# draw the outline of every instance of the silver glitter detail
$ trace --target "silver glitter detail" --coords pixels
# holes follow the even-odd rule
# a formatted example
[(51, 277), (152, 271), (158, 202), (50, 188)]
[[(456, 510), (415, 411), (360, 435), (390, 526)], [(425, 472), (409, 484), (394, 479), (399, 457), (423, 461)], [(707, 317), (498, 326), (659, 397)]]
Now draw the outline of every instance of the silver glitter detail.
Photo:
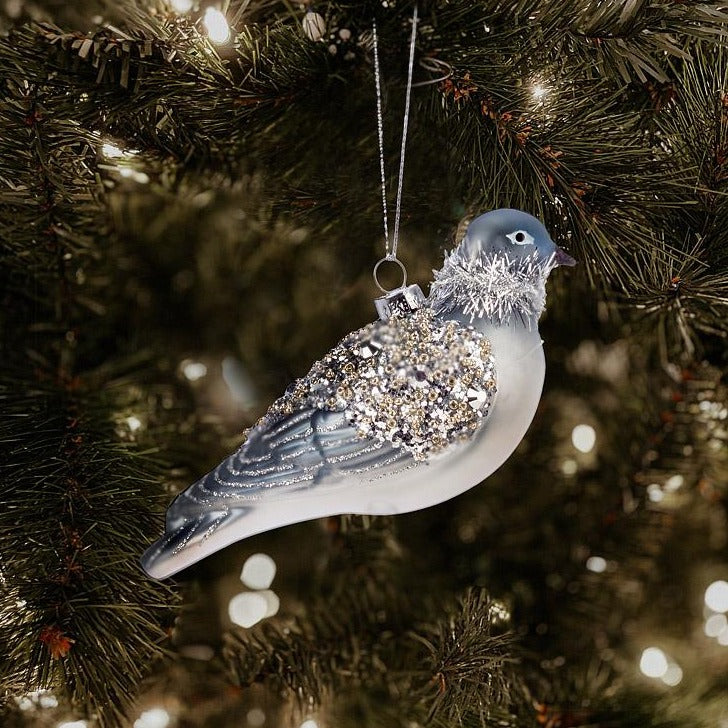
[(283, 438), (277, 440), (275, 444), (278, 447), (299, 439), (307, 437), (313, 434), (313, 430), (310, 426), (302, 433), (296, 433)]
[(217, 529), (219, 525), (227, 519), (229, 515), (229, 510), (225, 509), (210, 525), (203, 534), (202, 539), (204, 541), (208, 539)]
[(381, 443), (385, 441), (412, 454), (415, 460), (423, 460), (472, 435), (489, 413), (496, 393), (495, 365), (486, 336), (473, 328), (454, 321), (442, 321), (427, 307), (409, 314), (375, 322), (345, 337), (323, 360), (316, 362), (307, 375), (290, 386), (285, 395), (273, 404), (260, 424), (264, 426), (275, 426), (279, 419), (298, 411), (312, 408), (343, 413), (360, 436)]
[[(264, 454), (260, 456), (248, 456), (242, 457), (242, 453), (247, 442), (247, 439), (235, 454), (234, 457), (242, 463), (247, 464), (254, 464), (263, 462), (271, 459), (271, 453), (269, 452)], [(247, 437), (247, 430), (246, 435)]]
[[(241, 485), (239, 482), (228, 480), (220, 476), (217, 470), (213, 472), (215, 484), (222, 486), (226, 486), (234, 488), (241, 489)], [(295, 467), (291, 464), (286, 467), (277, 471), (276, 476), (284, 472), (294, 471)], [(205, 486), (205, 490), (208, 494), (217, 495), (218, 493)], [(253, 487), (253, 485), (244, 484), (242, 488), (246, 488)], [(259, 486), (262, 484), (257, 484), (255, 485)]]
[[(173, 550), (173, 554), (177, 554), (183, 550), (195, 534), (196, 530), (191, 528), (184, 536)], [(185, 519), (182, 525), (186, 525), (189, 521), (189, 519)], [(175, 536), (174, 532), (171, 536)]]
[(287, 420), (281, 425), (263, 434), (264, 439), (270, 440), (275, 438), (281, 434), (293, 428), (298, 424), (307, 420), (308, 416), (305, 412), (298, 415)]
[[(407, 471), (415, 467), (416, 463), (413, 461), (409, 461), (403, 466), (389, 471), (385, 470), (372, 475), (369, 479), (372, 482), (384, 479)], [(388, 461), (389, 464), (392, 461)]]
[(462, 245), (445, 256), (443, 268), (434, 272), (428, 304), (436, 314), (447, 314), (459, 308), (472, 320), (485, 317), (500, 325), (516, 318), (530, 328), (536, 324), (545, 307), (546, 294), (545, 281), (554, 264), (553, 255), (549, 260), (539, 261), (537, 253), (524, 257), (510, 258), (501, 252), (491, 256), (483, 254), (471, 258)]
[(239, 476), (248, 477), (258, 477), (269, 474), (274, 473), (279, 471), (279, 466), (274, 466), (262, 467), (255, 470), (241, 470), (228, 466), (228, 470), (230, 474), (239, 477)]
[[(379, 450), (383, 447), (383, 442), (375, 442), (374, 444), (365, 448), (341, 455), (331, 456), (328, 460), (329, 463), (340, 463), (359, 458), (363, 456)], [(383, 464), (388, 463), (385, 460)]]
[(297, 458), (302, 455), (308, 453), (317, 453), (317, 448), (314, 444), (312, 446), (297, 450), (295, 450), (289, 453), (283, 453), (279, 456), (281, 461), (285, 461)]
[[(313, 467), (309, 468), (304, 468), (302, 472), (298, 475), (287, 478), (277, 479), (274, 481), (255, 483), (243, 486), (239, 483), (224, 480), (215, 475), (215, 480), (218, 485), (234, 488), (232, 491), (219, 491), (206, 488), (206, 495), (216, 498), (221, 498), (239, 500), (256, 500), (262, 497), (261, 493), (257, 492), (258, 488), (268, 489), (288, 486), (299, 483), (313, 480), (317, 473), (317, 468)], [(253, 494), (246, 493), (247, 489), (253, 490)], [(208, 503), (214, 504), (217, 502), (209, 499)]]

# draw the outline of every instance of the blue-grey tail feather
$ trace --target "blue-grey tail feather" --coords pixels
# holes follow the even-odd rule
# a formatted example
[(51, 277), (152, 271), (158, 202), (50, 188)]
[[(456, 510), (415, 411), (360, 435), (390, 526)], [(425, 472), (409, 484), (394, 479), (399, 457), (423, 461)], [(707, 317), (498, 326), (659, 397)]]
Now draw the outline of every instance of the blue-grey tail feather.
[[(154, 571), (156, 566), (183, 550), (194, 539), (209, 537), (215, 531), (221, 527), (239, 518), (253, 509), (247, 506), (229, 511), (225, 510), (200, 513), (190, 517), (178, 517), (174, 520), (168, 519), (166, 532), (145, 551), (141, 558), (142, 568), (149, 574)], [(190, 565), (197, 560), (192, 559)]]

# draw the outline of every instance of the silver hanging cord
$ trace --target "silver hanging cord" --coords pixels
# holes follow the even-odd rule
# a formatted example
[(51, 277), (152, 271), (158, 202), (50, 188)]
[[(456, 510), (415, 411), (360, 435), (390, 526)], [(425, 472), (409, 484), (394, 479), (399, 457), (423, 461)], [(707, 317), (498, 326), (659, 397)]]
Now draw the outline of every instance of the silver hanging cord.
[(389, 237), (386, 183), (384, 156), (383, 125), (382, 99), (381, 86), (381, 77), (378, 47), (378, 37), (376, 21), (374, 19), (372, 32), (373, 38), (373, 47), (375, 78), (377, 123), (379, 154), (379, 159), (384, 227), (386, 253), (389, 254)]
[(416, 31), (418, 19), (418, 9), (415, 5), (412, 21), (412, 34), (411, 34), (407, 84), (400, 157), (400, 162), (396, 203), (395, 221), (392, 248), (392, 256), (396, 258), (399, 239), (399, 232), (401, 209), (401, 199), (402, 193), (406, 143), (409, 120), (410, 104), (413, 75), (413, 66), (416, 37)]
[(390, 246), (384, 154), (382, 98), (381, 85), (381, 74), (378, 47), (378, 38), (376, 20), (373, 21), (373, 43), (376, 97), (377, 113), (377, 124), (384, 227), (385, 237), (385, 257), (376, 264), (373, 274), (376, 285), (384, 292), (389, 292), (380, 283), (377, 275), (379, 266), (385, 261), (394, 261), (402, 268), (403, 278), (401, 287), (405, 287), (407, 278), (404, 266), (397, 258), (401, 212), (401, 204), (407, 135), (409, 120), (414, 58), (418, 17), (418, 10), (416, 5), (413, 12), (404, 115), (400, 159), (393, 237)]

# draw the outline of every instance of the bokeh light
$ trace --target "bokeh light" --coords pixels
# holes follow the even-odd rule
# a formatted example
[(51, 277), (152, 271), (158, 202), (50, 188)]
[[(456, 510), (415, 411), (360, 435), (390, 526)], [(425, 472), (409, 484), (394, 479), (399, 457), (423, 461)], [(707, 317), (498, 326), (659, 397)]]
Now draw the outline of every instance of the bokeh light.
[(661, 678), (668, 672), (668, 661), (666, 655), (661, 649), (654, 647), (650, 647), (645, 649), (642, 653), (639, 666), (641, 671), (645, 676), (653, 678)]
[(582, 453), (588, 453), (593, 449), (596, 442), (596, 432), (592, 426), (584, 424), (580, 424), (573, 428), (571, 436), (572, 442), (575, 448)]
[(587, 559), (586, 564), (586, 568), (591, 571), (595, 573), (601, 573), (605, 571), (607, 567), (607, 562), (603, 557), (599, 556), (592, 556)]
[(134, 723), (134, 728), (167, 728), (170, 722), (170, 714), (163, 708), (157, 707), (144, 711)]
[(708, 608), (715, 612), (728, 612), (728, 582), (722, 580), (718, 580), (709, 585), (705, 592), (704, 602)]
[(203, 363), (195, 361), (188, 361), (188, 360), (182, 363), (182, 371), (185, 377), (190, 381), (196, 381), (204, 377), (207, 373), (207, 366)]
[(706, 619), (704, 626), (704, 632), (709, 637), (718, 637), (728, 626), (728, 621), (726, 618), (725, 614), (720, 613), (711, 615)]
[(245, 562), (239, 579), (250, 589), (268, 589), (272, 583), (276, 573), (276, 563), (269, 555), (262, 553), (252, 554)]
[(683, 672), (679, 665), (675, 663), (670, 663), (667, 669), (660, 679), (667, 685), (673, 687), (679, 684), (682, 680), (683, 676)]
[(247, 724), (253, 728), (258, 728), (264, 724), (266, 719), (265, 712), (261, 709), (256, 707), (249, 710), (246, 716)]
[(205, 12), (203, 21), (206, 28), (209, 39), (216, 44), (225, 44), (229, 39), (231, 34), (229, 25), (223, 13), (215, 8), (208, 7)]
[(254, 592), (246, 592), (235, 595), (230, 601), (228, 607), (228, 612), (231, 622), (239, 626), (246, 628), (250, 628), (265, 618), (268, 611), (268, 602), (265, 597), (258, 593)]

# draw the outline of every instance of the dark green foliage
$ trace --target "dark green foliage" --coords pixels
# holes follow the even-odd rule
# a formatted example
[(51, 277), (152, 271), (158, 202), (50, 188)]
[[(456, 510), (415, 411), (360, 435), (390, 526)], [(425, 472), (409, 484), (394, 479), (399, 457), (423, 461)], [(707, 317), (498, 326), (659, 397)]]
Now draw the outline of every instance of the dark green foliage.
[[(225, 640), (224, 660), (193, 667), (181, 659), (154, 681), (152, 697), (180, 696), (180, 725), (245, 725), (247, 708), (265, 695), (270, 718), (304, 717), (314, 705), (332, 726), (708, 727), (725, 720), (720, 665), (709, 671), (694, 655), (706, 646), (685, 633), (700, 630), (695, 595), (725, 562), (725, 385), (722, 372), (728, 332), (727, 78), (724, 7), (717, 3), (572, 0), (453, 0), (422, 3), (415, 81), (434, 80), (433, 59), (452, 71), (447, 78), (415, 88), (405, 187), (402, 254), (412, 279), (423, 283), (467, 218), (485, 209), (511, 205), (536, 213), (582, 264), (573, 275), (555, 280), (543, 329), (551, 374), (541, 410), (519, 453), (481, 489), (418, 515), (369, 519), (331, 519), (329, 545), (298, 543), (295, 528), (274, 535), (308, 565), (278, 618)], [(345, 1), (316, 4), (328, 27), (321, 43), (305, 38), (302, 8), (283, 2), (230, 2), (223, 8), (236, 32), (234, 43), (215, 47), (204, 37), (199, 8), (180, 16), (161, 0), (24, 2), (19, 17), (0, 16), (10, 34), (0, 40), (0, 412), (0, 545), (2, 682), (6, 698), (49, 685), (73, 716), (95, 716), (100, 726), (127, 726), (144, 677), (155, 671), (167, 631), (182, 647), (194, 631), (188, 614), (171, 630), (172, 590), (146, 580), (136, 557), (161, 527), (161, 507), (171, 494), (237, 443), (240, 430), (341, 335), (372, 318), (370, 266), (382, 253), (370, 29), (377, 14), (385, 79), (385, 141), (390, 170), (395, 171), (411, 5)], [(670, 692), (641, 680), (634, 667), (647, 638), (667, 641), (685, 671), (685, 686)], [(256, 384), (244, 404), (232, 403), (218, 370), (232, 356)], [(210, 631), (227, 624), (207, 563), (195, 572)], [(575, 462), (568, 433), (581, 420), (598, 426), (598, 451)], [(187, 356), (207, 361), (209, 376), (200, 383), (184, 381), (179, 368)], [(679, 471), (683, 488), (658, 502), (649, 498)], [(610, 563), (604, 574), (584, 571), (586, 556), (600, 554)], [(223, 694), (224, 668), (244, 690)], [(6, 722), (24, 722), (10, 699)]]
[(392, 724), (405, 726), (414, 721), (440, 725), (514, 725), (510, 704), (519, 691), (510, 653), (511, 637), (502, 631), (504, 622), (498, 617), (500, 608), (481, 590), (470, 591), (443, 615), (431, 607), (428, 614), (439, 617), (439, 623), (423, 624), (423, 606), (401, 595), (373, 596), (363, 590), (350, 590), (319, 602), (316, 614), (282, 628), (268, 624), (252, 638), (243, 633), (232, 634), (226, 647), (228, 665), (243, 686), (263, 681), (271, 690), (293, 694), (303, 715), (336, 695), (340, 701), (339, 712), (348, 703), (393, 704)]
[(0, 530), (4, 557), (1, 572), (4, 591), (2, 605), (3, 684), (15, 693), (49, 687), (80, 711), (97, 716), (102, 724), (120, 724), (141, 678), (149, 673), (151, 661), (160, 656), (174, 592), (142, 578), (137, 563), (139, 546), (150, 538), (160, 505), (159, 466), (141, 456), (125, 440), (124, 411), (135, 399), (133, 380), (121, 375), (139, 368), (139, 362), (123, 355), (113, 338), (115, 322), (103, 297), (113, 272), (98, 161), (98, 138), (74, 119), (75, 107), (66, 90), (46, 71), (44, 61), (22, 55), (19, 47), (3, 46), (3, 98), (0, 105), (2, 201), (0, 277), (3, 291), (2, 344), (3, 373), (0, 424), (2, 491)]
[(148, 674), (150, 662), (162, 655), (163, 626), (175, 597), (171, 590), (140, 578), (136, 560), (140, 543), (144, 543), (156, 522), (150, 498), (155, 488), (154, 466), (118, 440), (107, 415), (110, 402), (96, 394), (79, 391), (75, 386), (58, 389), (55, 382), (40, 379), (31, 392), (19, 393), (23, 380), (10, 381), (0, 395), (3, 414), (0, 437), (5, 444), (1, 471), (4, 496), (0, 521), (5, 559), (0, 573), (4, 586), (1, 640), (5, 657), (2, 680), (19, 692), (23, 689), (53, 688), (79, 708), (97, 716), (103, 725), (121, 723), (139, 680)]

